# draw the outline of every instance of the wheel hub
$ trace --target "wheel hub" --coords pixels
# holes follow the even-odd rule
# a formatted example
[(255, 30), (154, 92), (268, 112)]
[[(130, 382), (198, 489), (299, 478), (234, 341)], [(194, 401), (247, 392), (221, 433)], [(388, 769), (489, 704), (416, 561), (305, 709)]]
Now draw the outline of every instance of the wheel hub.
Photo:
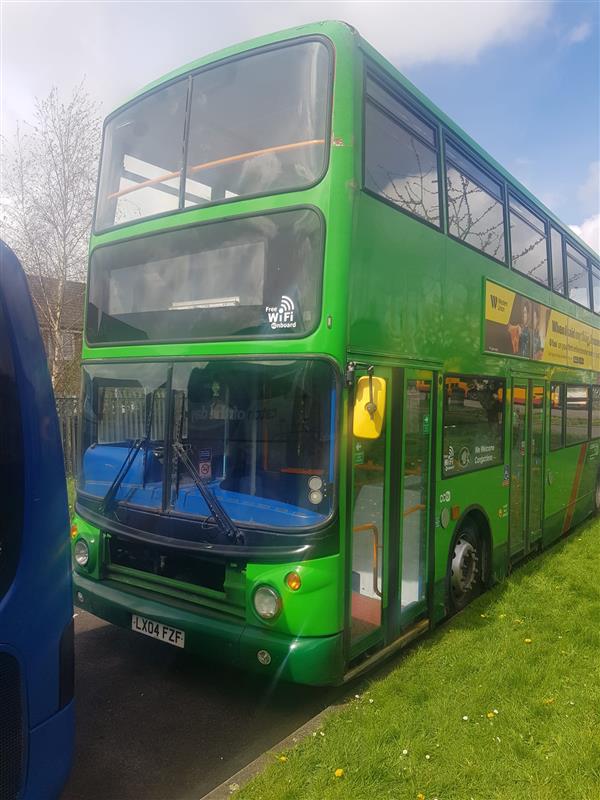
[(471, 590), (477, 579), (478, 567), (478, 557), (476, 549), (471, 542), (463, 538), (459, 538), (456, 543), (454, 550), (451, 568), (451, 582), (454, 595), (458, 598), (463, 596)]

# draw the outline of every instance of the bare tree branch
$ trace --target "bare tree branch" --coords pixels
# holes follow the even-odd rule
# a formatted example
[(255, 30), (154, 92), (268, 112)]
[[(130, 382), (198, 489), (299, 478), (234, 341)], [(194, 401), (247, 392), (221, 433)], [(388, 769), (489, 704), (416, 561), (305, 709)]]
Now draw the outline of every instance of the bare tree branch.
[(33, 122), (18, 127), (12, 142), (3, 141), (2, 170), (2, 236), (18, 255), (35, 289), (33, 295), (40, 324), (45, 334), (50, 371), (55, 391), (60, 391), (66, 372), (72, 371), (63, 352), (63, 319), (67, 286), (70, 280), (86, 280), (87, 244), (91, 226), (101, 134), (101, 124), (98, 105), (85, 90), (82, 82), (65, 102), (61, 99), (57, 89), (53, 88), (47, 97), (36, 101)]

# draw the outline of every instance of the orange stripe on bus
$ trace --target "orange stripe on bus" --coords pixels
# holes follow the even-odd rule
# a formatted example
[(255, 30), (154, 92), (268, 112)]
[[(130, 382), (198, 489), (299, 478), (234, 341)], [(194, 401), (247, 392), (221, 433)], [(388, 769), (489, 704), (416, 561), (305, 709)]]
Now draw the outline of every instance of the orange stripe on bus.
[(581, 447), (579, 455), (574, 479), (562, 531), (564, 536), (570, 528), (575, 509), (575, 505), (579, 491), (587, 449), (587, 443), (583, 443)]

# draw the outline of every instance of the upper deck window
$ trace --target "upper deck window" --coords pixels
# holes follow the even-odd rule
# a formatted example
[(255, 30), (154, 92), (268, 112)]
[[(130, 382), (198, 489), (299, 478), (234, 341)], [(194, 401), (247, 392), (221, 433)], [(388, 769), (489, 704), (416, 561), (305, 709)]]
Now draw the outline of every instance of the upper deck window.
[(323, 235), (321, 217), (311, 208), (222, 221), (156, 234), (97, 248), (91, 257), (86, 326), (87, 340), (93, 344), (132, 342), (160, 342), (272, 336), (303, 336), (315, 329), (320, 317), (321, 278), (323, 257)]
[(585, 257), (568, 243), (566, 245), (566, 253), (568, 284), (568, 297), (578, 303), (590, 309), (589, 274)]
[(600, 313), (600, 267), (592, 262), (591, 265), (591, 271), (593, 299), (593, 309), (596, 313)]
[(552, 270), (552, 279), (554, 291), (563, 295), (565, 294), (564, 268), (564, 264), (561, 234), (555, 228), (551, 228), (551, 248)]
[[(328, 112), (330, 57), (328, 47), (320, 41), (305, 41), (260, 52), (206, 69), (190, 78), (185, 77), (134, 102), (109, 120), (105, 130), (95, 225), (98, 230), (171, 211), (243, 197), (269, 194), (310, 186), (323, 175), (328, 151)], [(187, 144), (183, 139), (187, 127)]]
[(435, 130), (406, 106), (369, 78), (367, 84), (367, 101), (365, 111), (365, 186), (391, 203), (439, 227), (440, 219), (438, 170), (435, 146)]
[(451, 235), (500, 261), (505, 261), (504, 213), (503, 215), (503, 192), (500, 184), (449, 143), (446, 143), (446, 173), (448, 208), (448, 228)]
[(511, 196), (509, 201), (510, 213), (511, 246), (512, 268), (545, 285), (549, 285), (547, 247), (545, 224), (543, 220)]

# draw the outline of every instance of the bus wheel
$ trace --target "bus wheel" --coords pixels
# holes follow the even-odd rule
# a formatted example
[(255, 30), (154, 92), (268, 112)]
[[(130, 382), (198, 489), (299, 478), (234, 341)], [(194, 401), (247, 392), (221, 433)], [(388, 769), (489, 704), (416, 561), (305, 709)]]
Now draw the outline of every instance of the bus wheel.
[(594, 511), (596, 515), (600, 515), (600, 474), (598, 474), (596, 484), (594, 498)]
[(482, 592), (482, 568), (483, 564), (482, 541), (475, 523), (466, 520), (461, 526), (455, 539), (450, 566), (450, 596), (452, 607), (455, 611), (461, 610)]

